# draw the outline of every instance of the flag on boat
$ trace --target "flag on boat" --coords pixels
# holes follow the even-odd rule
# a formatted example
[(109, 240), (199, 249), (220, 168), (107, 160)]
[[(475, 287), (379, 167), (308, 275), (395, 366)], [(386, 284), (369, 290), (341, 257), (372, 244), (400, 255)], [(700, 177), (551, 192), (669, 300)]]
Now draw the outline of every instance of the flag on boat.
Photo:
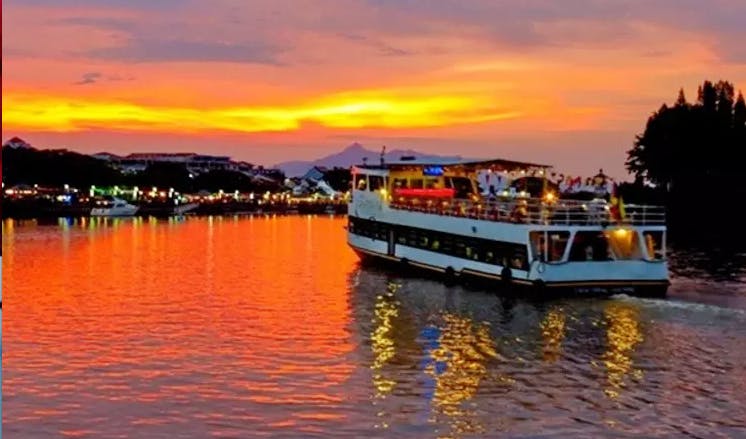
[(610, 214), (612, 219), (616, 221), (623, 221), (625, 217), (625, 210), (623, 200), (621, 196), (618, 192), (618, 186), (614, 182), (610, 199)]

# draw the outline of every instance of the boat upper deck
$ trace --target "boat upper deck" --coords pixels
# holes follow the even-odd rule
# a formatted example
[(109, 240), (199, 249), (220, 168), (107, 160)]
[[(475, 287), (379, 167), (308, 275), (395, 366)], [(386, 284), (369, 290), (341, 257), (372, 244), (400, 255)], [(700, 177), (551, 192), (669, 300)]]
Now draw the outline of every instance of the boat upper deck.
[(524, 224), (551, 225), (603, 225), (612, 224), (642, 226), (661, 226), (666, 224), (665, 208), (661, 206), (640, 205), (632, 204), (621, 206), (615, 206), (605, 201), (554, 200), (550, 202), (543, 199), (531, 198), (497, 199), (493, 200), (445, 199), (427, 199), (411, 197), (390, 197), (389, 208), (438, 215), (460, 217), (491, 221)]
[(624, 205), (616, 195), (616, 183), (612, 191), (605, 191), (612, 184), (599, 174), (600, 182), (589, 195), (590, 201), (574, 200), (572, 194), (561, 193), (561, 186), (548, 180), (550, 166), (502, 159), (482, 160), (456, 159), (420, 159), (413, 157), (403, 157), (396, 161), (383, 161), (379, 164), (353, 168), (353, 190), (367, 192), (380, 192), (380, 201), (394, 209), (445, 216), (463, 217), (489, 221), (544, 225), (601, 225), (666, 226), (665, 207), (633, 204)]

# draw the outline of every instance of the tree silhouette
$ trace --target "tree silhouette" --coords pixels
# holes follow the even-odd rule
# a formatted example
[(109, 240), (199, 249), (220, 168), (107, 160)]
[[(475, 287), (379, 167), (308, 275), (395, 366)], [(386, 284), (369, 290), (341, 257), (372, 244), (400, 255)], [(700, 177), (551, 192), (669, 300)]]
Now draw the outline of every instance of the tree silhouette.
[(648, 120), (644, 132), (636, 137), (633, 148), (628, 151), (627, 169), (635, 175), (637, 181), (648, 181), (665, 193), (669, 211), (669, 221), (673, 223), (694, 225), (710, 219), (713, 212), (731, 209), (737, 198), (746, 195), (743, 178), (746, 155), (746, 104), (740, 91), (736, 99), (734, 84), (724, 81), (705, 81), (698, 89), (697, 103), (688, 104), (682, 88), (674, 105), (670, 107), (664, 104)]
[(351, 172), (349, 168), (336, 167), (326, 171), (324, 176), (324, 180), (328, 183), (330, 187), (337, 191), (344, 192), (349, 190), (351, 186)]

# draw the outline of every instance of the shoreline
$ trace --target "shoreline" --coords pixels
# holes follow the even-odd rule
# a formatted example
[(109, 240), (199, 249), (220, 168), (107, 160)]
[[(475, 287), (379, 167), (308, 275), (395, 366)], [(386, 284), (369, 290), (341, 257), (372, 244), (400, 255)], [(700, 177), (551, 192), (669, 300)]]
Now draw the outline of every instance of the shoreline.
[(272, 204), (242, 203), (204, 203), (187, 212), (175, 212), (175, 206), (167, 205), (155, 206), (141, 205), (140, 210), (133, 215), (119, 216), (99, 216), (91, 215), (92, 206), (87, 205), (71, 206), (62, 206), (46, 205), (38, 203), (22, 203), (4, 200), (2, 208), (2, 219), (40, 219), (98, 217), (158, 217), (187, 216), (207, 216), (266, 214), (347, 214), (347, 203), (333, 202), (302, 203), (292, 204), (280, 203)]

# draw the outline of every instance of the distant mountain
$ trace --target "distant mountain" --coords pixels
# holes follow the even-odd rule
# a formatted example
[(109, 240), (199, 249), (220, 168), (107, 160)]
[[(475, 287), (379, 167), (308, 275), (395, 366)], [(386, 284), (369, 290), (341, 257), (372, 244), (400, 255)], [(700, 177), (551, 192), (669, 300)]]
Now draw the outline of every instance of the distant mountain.
[[(367, 158), (367, 162), (371, 164), (377, 163), (380, 159), (380, 151), (376, 151), (367, 149), (358, 143), (353, 143), (338, 153), (332, 154), (313, 161), (290, 161), (277, 164), (275, 167), (280, 168), (289, 177), (301, 176), (314, 166), (318, 166), (330, 168), (337, 167), (349, 167), (353, 165), (363, 163), (363, 158)], [(392, 150), (387, 152), (384, 156), (385, 160), (398, 160), (403, 156), (413, 156), (421, 158), (460, 159), (460, 156), (441, 156), (430, 154), (425, 154), (411, 150)]]

